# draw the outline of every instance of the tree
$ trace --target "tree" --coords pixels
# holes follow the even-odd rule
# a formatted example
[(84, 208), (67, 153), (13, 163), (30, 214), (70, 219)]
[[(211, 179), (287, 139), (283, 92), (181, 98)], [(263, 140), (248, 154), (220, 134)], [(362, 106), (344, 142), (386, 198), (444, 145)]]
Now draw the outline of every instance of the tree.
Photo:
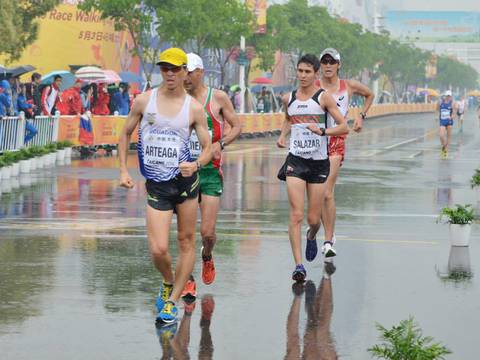
[(223, 85), (225, 67), (233, 53), (232, 49), (239, 44), (241, 35), (248, 37), (253, 32), (253, 17), (251, 12), (244, 4), (237, 0), (225, 0), (221, 1), (211, 0), (177, 0), (173, 3), (156, 5), (158, 21), (157, 31), (163, 39), (179, 46), (195, 49), (196, 53), (201, 54), (203, 49), (211, 49), (215, 60), (220, 68), (221, 82)]
[(38, 24), (36, 20), (47, 13), (60, 3), (60, 0), (0, 0), (0, 54), (6, 54), (8, 57), (7, 61), (13, 61), (19, 58), (25, 48), (36, 40), (38, 35)]
[(143, 70), (148, 81), (150, 81), (154, 68), (155, 63), (158, 56), (159, 48), (153, 44), (152, 27), (154, 20), (155, 9), (152, 6), (151, 2), (139, 0), (84, 0), (84, 3), (79, 4), (79, 8), (87, 12), (96, 11), (100, 11), (102, 19), (109, 19), (114, 22), (115, 30), (120, 31), (128, 31), (132, 39), (134, 47), (133, 51), (139, 58)]

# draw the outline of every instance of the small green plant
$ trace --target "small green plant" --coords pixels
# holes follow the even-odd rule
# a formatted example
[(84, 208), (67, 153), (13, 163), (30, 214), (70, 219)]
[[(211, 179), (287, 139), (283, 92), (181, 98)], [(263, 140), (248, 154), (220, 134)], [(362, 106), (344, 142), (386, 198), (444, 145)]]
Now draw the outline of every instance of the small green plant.
[(57, 144), (53, 142), (46, 144), (44, 148), (45, 149), (47, 153), (51, 153), (56, 152), (57, 148)]
[(3, 158), (3, 156), (0, 156), (0, 169), (7, 166)]
[(63, 141), (62, 141), (64, 148), (72, 147), (73, 145), (73, 143), (69, 140), (65, 140)]
[(55, 143), (57, 151), (58, 150), (63, 150), (65, 147), (65, 145), (63, 141), (59, 141)]
[(452, 354), (450, 350), (439, 343), (433, 343), (433, 338), (428, 336), (424, 337), (421, 330), (412, 317), (408, 319), (401, 321), (399, 325), (388, 329), (379, 324), (375, 325), (381, 333), (380, 337), (383, 342), (368, 349), (368, 350), (376, 359), (399, 360), (430, 360), (445, 359), (444, 355)]
[(480, 186), (480, 168), (476, 169), (474, 174), (471, 179), (471, 185), (472, 189)]
[(21, 159), (22, 160), (26, 160), (30, 159), (34, 157), (34, 155), (31, 150), (30, 148), (21, 148), (19, 151), (19, 152)]
[(5, 151), (2, 155), (3, 160), (5, 164), (5, 166), (9, 166), (15, 163), (16, 161), (16, 157), (13, 151)]
[(472, 223), (474, 219), (474, 210), (470, 204), (462, 205), (457, 204), (452, 208), (448, 207), (444, 207), (441, 212), (440, 217), (439, 215), (438, 221), (442, 221), (445, 217), (447, 218), (446, 222), (450, 224), (456, 224), (463, 225)]

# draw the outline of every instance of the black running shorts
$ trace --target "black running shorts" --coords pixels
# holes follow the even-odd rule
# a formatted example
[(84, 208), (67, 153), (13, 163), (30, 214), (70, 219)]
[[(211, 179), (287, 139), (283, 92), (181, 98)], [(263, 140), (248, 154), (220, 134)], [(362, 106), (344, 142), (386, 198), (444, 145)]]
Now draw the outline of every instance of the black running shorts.
[(180, 174), (173, 179), (163, 182), (157, 182), (150, 180), (146, 180), (147, 200), (149, 206), (157, 210), (166, 211), (171, 210), (175, 210), (176, 205), (183, 203), (185, 200), (190, 199), (197, 198), (199, 191), (199, 180), (198, 173), (196, 173), (190, 177), (184, 177)]
[(328, 158), (324, 160), (318, 160), (306, 159), (293, 155), (289, 153), (284, 164), (280, 170), (277, 176), (281, 181), (286, 181), (286, 177), (297, 177), (309, 183), (323, 183), (327, 180), (330, 170), (330, 163)]

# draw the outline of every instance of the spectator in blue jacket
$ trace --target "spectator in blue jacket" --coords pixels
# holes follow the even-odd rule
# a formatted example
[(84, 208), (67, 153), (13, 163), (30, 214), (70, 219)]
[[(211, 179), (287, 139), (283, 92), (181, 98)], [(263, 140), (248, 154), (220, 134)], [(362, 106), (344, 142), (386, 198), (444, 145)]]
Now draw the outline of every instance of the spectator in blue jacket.
[(5, 116), (10, 114), (10, 110), (12, 106), (10, 98), (8, 92), (9, 86), (8, 81), (4, 80), (0, 81), (0, 116)]
[(129, 87), (127, 83), (121, 83), (118, 90), (112, 95), (112, 105), (113, 111), (116, 111), (121, 115), (125, 116), (129, 114), (130, 106), (130, 100), (128, 90)]

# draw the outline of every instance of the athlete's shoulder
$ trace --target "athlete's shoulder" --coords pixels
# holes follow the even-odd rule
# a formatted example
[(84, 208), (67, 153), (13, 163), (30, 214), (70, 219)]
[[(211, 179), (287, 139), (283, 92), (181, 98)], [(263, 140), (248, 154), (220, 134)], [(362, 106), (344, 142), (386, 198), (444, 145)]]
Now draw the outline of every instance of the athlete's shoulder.
[(212, 96), (216, 102), (221, 104), (225, 102), (226, 101), (230, 101), (230, 100), (227, 93), (225, 91), (218, 89), (214, 89), (213, 87), (212, 92)]

